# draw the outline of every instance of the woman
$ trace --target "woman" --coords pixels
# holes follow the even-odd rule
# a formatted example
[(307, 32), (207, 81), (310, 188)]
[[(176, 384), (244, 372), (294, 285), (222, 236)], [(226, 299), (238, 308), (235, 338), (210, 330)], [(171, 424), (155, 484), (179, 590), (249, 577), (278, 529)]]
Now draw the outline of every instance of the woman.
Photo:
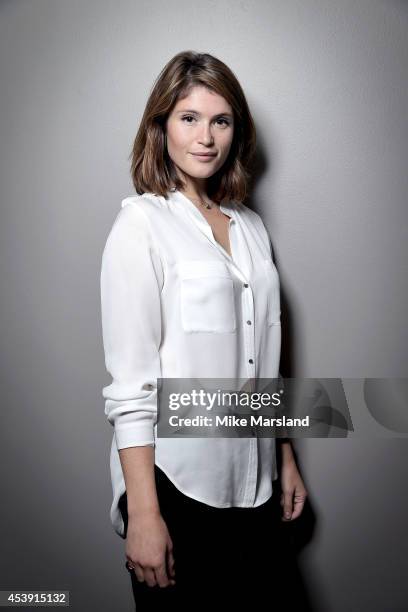
[[(130, 572), (138, 611), (172, 603), (184, 608), (246, 601), (271, 585), (278, 536), (272, 527), (274, 491), (278, 476), (274, 438), (259, 438), (253, 428), (246, 437), (166, 438), (157, 436), (158, 378), (253, 380), (278, 377), (281, 339), (279, 281), (272, 259), (270, 239), (259, 215), (242, 203), (247, 196), (251, 162), (255, 148), (255, 128), (243, 91), (231, 70), (214, 56), (189, 51), (177, 54), (162, 70), (150, 94), (134, 145), (132, 156), (132, 178), (138, 195), (125, 198), (108, 237), (102, 259), (101, 281), (102, 323), (106, 366), (113, 382), (103, 389), (106, 416), (114, 428), (111, 452), (111, 469), (114, 497), (110, 515), (116, 532), (126, 540), (126, 567)], [(284, 520), (295, 520), (302, 511), (307, 493), (294, 459), (289, 440), (280, 443), (282, 470), (280, 474)]]

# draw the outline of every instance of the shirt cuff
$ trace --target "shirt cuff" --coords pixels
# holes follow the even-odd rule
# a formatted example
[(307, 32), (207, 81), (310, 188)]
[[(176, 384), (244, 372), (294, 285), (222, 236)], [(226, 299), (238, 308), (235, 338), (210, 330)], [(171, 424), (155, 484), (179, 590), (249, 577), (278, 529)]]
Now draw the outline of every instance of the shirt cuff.
[(155, 447), (154, 432), (152, 426), (149, 424), (142, 424), (138, 426), (126, 427), (121, 428), (117, 426), (115, 430), (116, 445), (118, 450), (125, 448), (137, 446), (145, 446), (149, 445)]

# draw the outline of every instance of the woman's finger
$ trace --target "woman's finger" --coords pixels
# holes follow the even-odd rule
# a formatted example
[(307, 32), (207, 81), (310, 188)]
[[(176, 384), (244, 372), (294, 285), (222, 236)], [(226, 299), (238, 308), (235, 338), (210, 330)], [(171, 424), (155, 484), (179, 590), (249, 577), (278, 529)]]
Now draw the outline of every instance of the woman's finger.
[(167, 587), (171, 584), (170, 580), (167, 574), (166, 566), (166, 562), (164, 561), (160, 566), (155, 569), (155, 576), (158, 586), (162, 588)]
[(170, 578), (173, 579), (175, 578), (175, 562), (174, 558), (173, 551), (172, 549), (168, 549), (167, 552), (167, 561), (168, 573)]
[(306, 499), (306, 495), (295, 495), (294, 502), (294, 510), (292, 514), (292, 520), (298, 517), (299, 517), (303, 510), (305, 503)]
[(151, 568), (144, 567), (146, 568), (143, 568), (145, 581), (149, 587), (153, 587), (157, 584), (154, 570)]
[(137, 580), (140, 582), (144, 582), (144, 574), (143, 569), (138, 562), (131, 565), (133, 565), (133, 571), (135, 572)]
[(282, 495), (281, 506), (283, 500), (283, 519), (286, 520), (290, 520), (292, 516), (293, 506), (293, 493), (291, 492), (284, 492)]

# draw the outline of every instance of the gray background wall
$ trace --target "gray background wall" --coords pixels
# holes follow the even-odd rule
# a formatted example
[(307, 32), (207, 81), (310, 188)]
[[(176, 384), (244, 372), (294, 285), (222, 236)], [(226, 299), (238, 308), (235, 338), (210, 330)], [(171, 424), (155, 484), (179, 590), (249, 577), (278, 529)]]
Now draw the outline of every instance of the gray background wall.
[[(1, 277), (2, 402), (1, 423), (0, 589), (70, 589), (73, 610), (132, 610), (130, 581), (124, 567), (124, 544), (111, 529), (108, 513), (111, 501), (109, 450), (112, 432), (104, 416), (101, 389), (110, 380), (104, 369), (100, 324), (99, 277), (101, 252), (122, 198), (133, 193), (128, 156), (150, 87), (165, 62), (182, 49), (209, 51), (224, 60), (241, 80), (255, 118), (259, 137), (259, 175), (252, 201), (271, 233), (282, 286), (284, 340), (282, 362), (285, 375), (327, 377), (406, 377), (407, 247), (407, 121), (408, 3), (399, 1), (359, 0), (180, 1), (80, 0), (2, 0), (0, 6)], [(315, 531), (298, 558), (315, 611), (403, 611), (408, 607), (406, 518), (407, 440), (381, 438), (296, 441), (296, 449), (308, 490)]]

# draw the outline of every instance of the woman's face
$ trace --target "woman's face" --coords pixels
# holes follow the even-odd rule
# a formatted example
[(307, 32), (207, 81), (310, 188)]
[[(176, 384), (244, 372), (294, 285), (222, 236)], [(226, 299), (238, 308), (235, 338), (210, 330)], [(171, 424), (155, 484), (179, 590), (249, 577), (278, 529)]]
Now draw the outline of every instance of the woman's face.
[[(167, 120), (166, 128), (168, 153), (174, 164), (182, 173), (187, 180), (190, 178), (204, 184), (206, 179), (210, 177), (221, 168), (226, 160), (232, 144), (234, 128), (232, 108), (222, 96), (209, 90), (203, 86), (194, 86), (187, 97), (178, 100)], [(199, 153), (207, 155), (200, 158)]]

